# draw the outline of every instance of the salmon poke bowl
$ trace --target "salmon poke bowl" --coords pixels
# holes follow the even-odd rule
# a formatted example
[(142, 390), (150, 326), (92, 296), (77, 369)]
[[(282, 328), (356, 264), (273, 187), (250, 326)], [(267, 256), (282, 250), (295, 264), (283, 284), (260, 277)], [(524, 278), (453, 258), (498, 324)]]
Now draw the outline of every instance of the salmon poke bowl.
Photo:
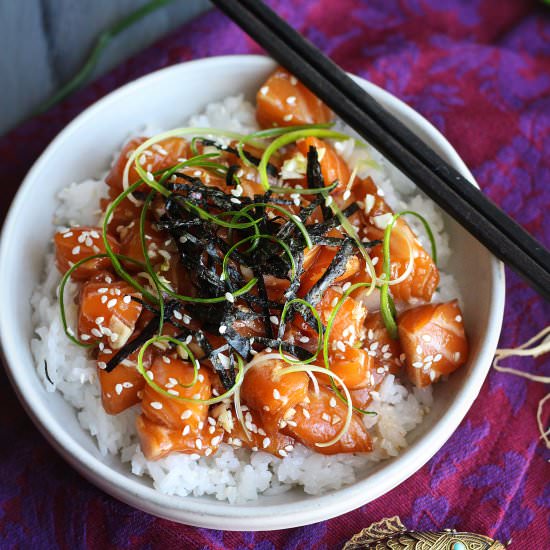
[[(0, 327), (8, 374), (26, 410), (49, 440), (76, 469), (109, 493), (143, 510), (184, 523), (223, 529), (275, 529), (315, 522), (348, 511), (389, 491), (425, 464), (453, 433), (478, 394), (494, 354), (502, 320), (504, 282), (501, 264), (286, 70), (263, 56), (237, 56), (187, 63), (159, 71), (119, 89), (82, 113), (55, 139), (28, 174), (10, 210), (2, 235), (0, 276), (3, 308)], [(376, 86), (357, 78), (357, 82), (471, 179), (471, 174), (442, 135), (410, 108)]]

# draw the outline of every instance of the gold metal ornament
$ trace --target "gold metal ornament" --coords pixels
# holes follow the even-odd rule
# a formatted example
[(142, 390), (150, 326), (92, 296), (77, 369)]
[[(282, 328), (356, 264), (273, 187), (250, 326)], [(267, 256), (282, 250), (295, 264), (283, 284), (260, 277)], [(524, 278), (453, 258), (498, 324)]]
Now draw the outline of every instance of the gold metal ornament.
[(422, 531), (408, 531), (397, 515), (390, 518), (386, 518), (371, 525), (352, 537), (345, 545), (343, 550), (468, 550), (505, 550), (505, 545), (488, 537), (482, 535), (452, 530), (445, 530), (436, 532)]

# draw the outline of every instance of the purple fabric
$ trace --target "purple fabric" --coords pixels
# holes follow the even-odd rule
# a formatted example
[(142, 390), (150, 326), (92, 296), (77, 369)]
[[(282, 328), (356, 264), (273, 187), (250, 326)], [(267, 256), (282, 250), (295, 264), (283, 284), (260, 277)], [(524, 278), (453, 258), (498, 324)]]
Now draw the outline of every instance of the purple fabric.
[[(512, 549), (540, 549), (550, 547), (548, 453), (538, 439), (535, 418), (537, 404), (544, 392), (543, 386), (492, 371), (473, 407), (452, 438), (423, 469), (391, 492), (349, 514), (312, 526), (268, 533), (234, 533), (192, 528), (156, 518), (126, 506), (87, 483), (55, 453), (29, 421), (8, 384), (4, 372), (0, 373), (0, 548), (160, 548), (313, 549), (336, 548), (363, 527), (386, 516), (399, 515), (408, 527), (418, 529), (456, 528), (484, 533), (506, 541), (513, 537)], [(338, 0), (272, 0), (274, 8), (343, 67), (389, 90), (426, 116), (448, 137), (475, 175), (483, 190), (546, 245), (550, 245), (550, 225), (546, 216), (550, 209), (550, 22), (548, 8), (536, 2), (513, 0)], [(3, 182), (2, 216), (28, 168), (56, 133), (83, 109), (118, 86), (164, 66), (204, 56), (260, 52), (255, 44), (216, 10), (187, 25), (42, 116), (27, 122), (0, 140), (0, 163)], [(550, 322), (550, 307), (512, 273), (507, 272), (507, 302), (501, 346), (511, 347), (525, 340)], [(536, 360), (510, 360), (510, 364), (548, 375), (550, 360), (543, 357)]]

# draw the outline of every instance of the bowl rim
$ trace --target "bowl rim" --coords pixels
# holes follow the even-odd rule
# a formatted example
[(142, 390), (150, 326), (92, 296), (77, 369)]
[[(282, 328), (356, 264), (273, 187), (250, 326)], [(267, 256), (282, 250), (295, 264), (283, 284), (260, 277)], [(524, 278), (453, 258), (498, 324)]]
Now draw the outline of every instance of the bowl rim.
[[(33, 399), (34, 390), (23, 389), (25, 376), (16, 367), (18, 353), (12, 335), (16, 334), (5, 310), (0, 310), (0, 343), (5, 370), (19, 400), (34, 423), (49, 442), (79, 473), (109, 494), (139, 509), (167, 519), (199, 527), (232, 530), (271, 530), (300, 526), (328, 519), (352, 510), (379, 497), (394, 488), (416, 472), (443, 446), (465, 416), (477, 396), (486, 377), (499, 338), (503, 315), (505, 286), (503, 264), (491, 255), (490, 262), (491, 290), (489, 314), (490, 318), (486, 331), (486, 338), (480, 349), (478, 361), (460, 391), (459, 396), (429, 431), (412, 444), (408, 449), (381, 469), (350, 485), (319, 496), (307, 496), (307, 504), (303, 501), (255, 506), (244, 504), (233, 505), (220, 501), (165, 495), (128, 475), (116, 471), (86, 450), (61, 427), (52, 413), (37, 399)], [(111, 92), (87, 108), (61, 130), (34, 163), (20, 186), (5, 218), (0, 239), (0, 266), (10, 265), (6, 245), (15, 230), (15, 221), (26, 201), (32, 182), (58, 148), (100, 111), (119, 101), (125, 96), (137, 93), (153, 81), (203, 66), (209, 70), (217, 64), (233, 64), (237, 68), (247, 65), (260, 71), (275, 65), (269, 57), (257, 55), (228, 55), (195, 60), (166, 67), (141, 77)], [(351, 75), (391, 111), (397, 112), (436, 141), (445, 158), (477, 186), (473, 176), (452, 146), (439, 131), (421, 115), (402, 101), (380, 87), (361, 78)], [(8, 277), (5, 266), (0, 272), (0, 297), (7, 285), (1, 282)]]

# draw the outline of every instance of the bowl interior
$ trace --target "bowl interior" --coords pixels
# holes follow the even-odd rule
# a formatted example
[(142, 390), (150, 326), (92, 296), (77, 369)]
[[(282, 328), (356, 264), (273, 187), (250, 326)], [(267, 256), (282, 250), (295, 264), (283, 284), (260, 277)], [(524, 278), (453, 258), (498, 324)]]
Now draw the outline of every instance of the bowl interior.
[[(101, 456), (93, 439), (80, 428), (74, 411), (59, 394), (46, 392), (37, 377), (29, 344), (32, 333), (30, 296), (44, 269), (44, 258), (52, 236), (52, 217), (58, 191), (72, 182), (100, 176), (109, 166), (113, 154), (130, 134), (148, 124), (162, 128), (175, 127), (210, 102), (239, 93), (250, 99), (275, 64), (269, 59), (255, 56), (236, 56), (189, 63), (165, 69), (125, 86), (85, 111), (58, 136), (30, 171), (11, 208), (3, 230), (0, 257), (0, 328), (8, 373), (24, 405), (34, 421), (66, 459), (87, 477), (115, 496), (147, 511), (182, 522), (227, 529), (263, 529), (289, 527), (321, 520), (344, 512), (380, 496), (408, 477), (430, 458), (452, 433), (477, 395), (487, 371), (498, 337), (502, 315), (504, 283), (500, 264), (474, 239), (449, 217), (445, 219), (454, 253), (449, 269), (456, 277), (462, 293), (465, 321), (471, 344), (471, 357), (468, 365), (436, 388), (434, 406), (425, 420), (409, 437), (410, 447), (397, 458), (377, 464), (365, 478), (352, 486), (318, 497), (307, 496), (300, 489), (245, 505), (229, 505), (209, 497), (167, 497), (154, 491), (148, 479), (132, 476), (117, 458)], [(453, 165), (474, 180), (451, 147), (433, 127), (411, 109), (376, 86), (357, 79), (379, 101), (406, 123)]]

